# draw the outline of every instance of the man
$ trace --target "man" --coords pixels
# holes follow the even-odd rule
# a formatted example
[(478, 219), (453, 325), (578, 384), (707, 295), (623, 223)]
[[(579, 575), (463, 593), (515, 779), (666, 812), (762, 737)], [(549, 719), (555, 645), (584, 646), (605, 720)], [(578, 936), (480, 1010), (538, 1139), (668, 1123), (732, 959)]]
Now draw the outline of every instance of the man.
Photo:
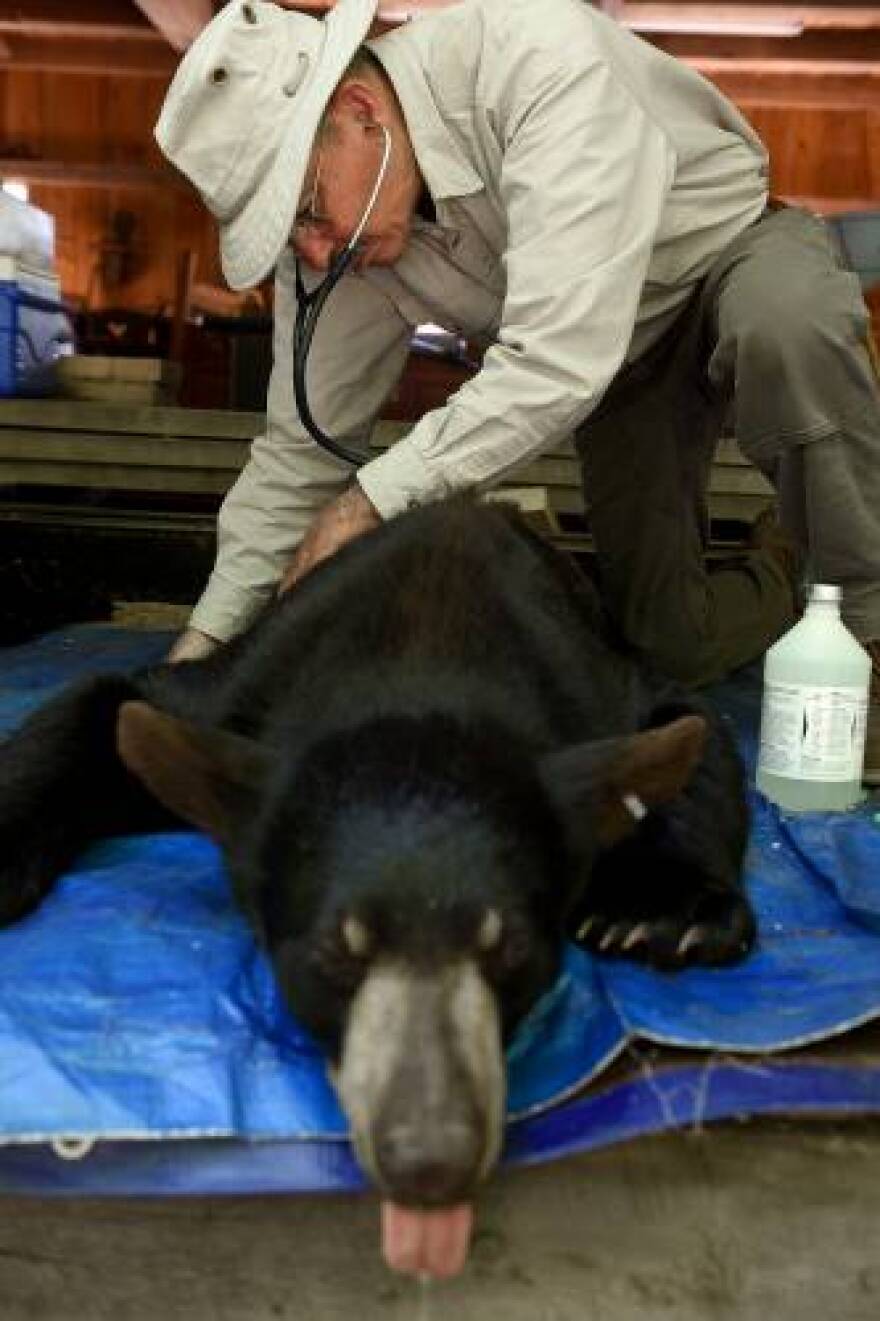
[[(757, 656), (794, 620), (796, 577), (784, 547), (768, 538), (743, 560), (709, 574), (704, 563), (705, 490), (713, 446), (728, 417), (743, 450), (777, 485), (783, 522), (808, 558), (813, 579), (842, 584), (844, 620), (873, 653), (875, 681), (869, 720), (868, 776), (880, 782), (880, 397), (867, 350), (868, 319), (855, 277), (841, 269), (822, 222), (804, 212), (768, 206), (766, 150), (737, 110), (692, 70), (652, 48), (580, 0), (466, 0), (366, 43), (375, 0), (340, 0), (323, 22), (269, 3), (231, 1), (193, 44), (171, 86), (156, 133), (163, 150), (191, 179), (218, 220), (224, 273), (235, 289), (276, 274), (275, 367), (269, 389), (267, 428), (222, 507), (216, 567), (172, 658), (198, 656), (243, 629), (278, 589), (381, 520), (462, 487), (487, 488), (566, 434), (575, 432), (607, 606), (629, 639), (677, 677), (702, 684)], [(330, 296), (316, 330), (307, 372), (311, 412), (329, 435), (361, 443), (404, 367), (413, 326), (434, 321), (487, 346), (483, 367), (444, 407), (430, 412), (392, 450), (353, 471), (310, 441), (294, 405), (291, 364), (297, 257), (316, 280), (363, 222), (358, 257)]]

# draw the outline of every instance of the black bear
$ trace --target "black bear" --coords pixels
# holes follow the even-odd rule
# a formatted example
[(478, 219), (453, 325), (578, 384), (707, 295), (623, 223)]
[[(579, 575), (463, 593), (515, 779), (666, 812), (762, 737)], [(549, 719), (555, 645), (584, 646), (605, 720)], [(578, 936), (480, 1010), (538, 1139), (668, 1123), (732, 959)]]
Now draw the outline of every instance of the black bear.
[(267, 950), (291, 1009), (324, 1045), (361, 1164), (383, 1195), (386, 1258), (397, 1268), (452, 1274), (466, 1256), (474, 1189), (497, 1160), (504, 1132), (504, 1042), (557, 976), (564, 939), (671, 968), (692, 962), (721, 963), (743, 957), (754, 939), (753, 917), (740, 883), (747, 824), (741, 765), (721, 722), (698, 698), (652, 674), (612, 640), (590, 582), (510, 511), (458, 497), (395, 519), (326, 560), (242, 636), (206, 660), (79, 682), (48, 703), (0, 748), (0, 922), (14, 922), (37, 905), (78, 851), (97, 836), (190, 824), (210, 832), (223, 848), (237, 899)]

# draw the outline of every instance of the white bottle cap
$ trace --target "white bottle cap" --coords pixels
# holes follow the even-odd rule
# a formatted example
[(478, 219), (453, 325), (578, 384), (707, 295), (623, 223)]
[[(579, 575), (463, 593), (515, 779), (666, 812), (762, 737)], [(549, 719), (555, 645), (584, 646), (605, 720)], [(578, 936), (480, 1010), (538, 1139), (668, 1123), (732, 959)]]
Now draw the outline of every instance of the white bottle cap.
[(809, 598), (810, 602), (840, 602), (842, 594), (842, 590), (840, 586), (836, 585), (816, 583), (811, 586), (809, 594)]

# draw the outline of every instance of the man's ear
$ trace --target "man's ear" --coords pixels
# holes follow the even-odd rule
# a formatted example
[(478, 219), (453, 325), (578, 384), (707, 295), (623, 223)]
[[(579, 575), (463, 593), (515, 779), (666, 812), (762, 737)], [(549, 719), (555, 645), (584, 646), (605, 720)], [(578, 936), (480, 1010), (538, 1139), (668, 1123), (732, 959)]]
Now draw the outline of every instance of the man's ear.
[(329, 103), (331, 119), (350, 121), (360, 124), (375, 124), (381, 114), (382, 102), (378, 90), (367, 78), (355, 77), (344, 78), (335, 91)]
[(204, 729), (169, 715), (142, 701), (127, 701), (120, 706), (117, 718), (116, 740), (118, 755), (128, 770), (171, 812), (226, 845), (231, 842), (240, 823), (251, 812), (272, 760), (265, 750), (252, 740), (223, 731)]
[(576, 843), (591, 834), (594, 847), (607, 848), (636, 828), (640, 806), (648, 810), (673, 800), (686, 788), (702, 757), (708, 725), (701, 715), (686, 715), (666, 725), (624, 738), (575, 745), (543, 757), (538, 768), (543, 784)]

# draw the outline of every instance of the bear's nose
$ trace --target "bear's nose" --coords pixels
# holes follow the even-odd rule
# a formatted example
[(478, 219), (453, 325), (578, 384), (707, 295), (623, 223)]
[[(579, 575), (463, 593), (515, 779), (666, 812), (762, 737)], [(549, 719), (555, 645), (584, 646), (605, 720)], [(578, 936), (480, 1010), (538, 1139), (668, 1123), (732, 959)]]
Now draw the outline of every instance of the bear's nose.
[(403, 1205), (437, 1207), (457, 1204), (471, 1197), (479, 1177), (484, 1143), (476, 1127), (457, 1122), (439, 1122), (423, 1128), (401, 1124), (392, 1125), (377, 1137), (375, 1148), (377, 1171), (391, 1199)]

